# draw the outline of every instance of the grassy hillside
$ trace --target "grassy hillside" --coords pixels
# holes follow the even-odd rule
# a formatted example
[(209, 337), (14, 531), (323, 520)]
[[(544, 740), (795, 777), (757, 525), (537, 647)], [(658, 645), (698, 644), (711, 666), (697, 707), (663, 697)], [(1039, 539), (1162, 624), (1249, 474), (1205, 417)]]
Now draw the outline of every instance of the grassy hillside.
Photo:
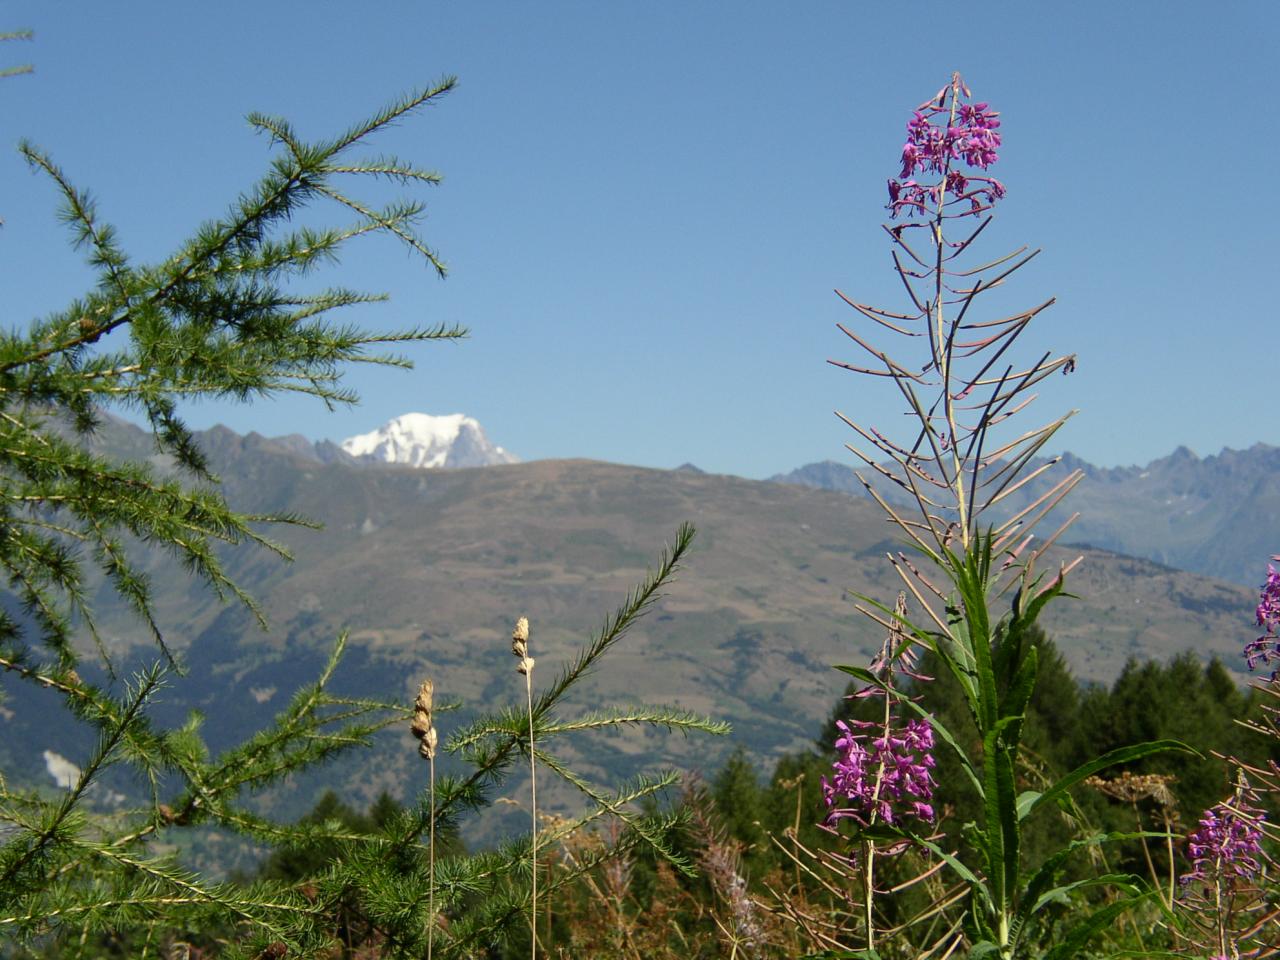
[[(165, 699), (172, 719), (190, 707), (202, 709), (214, 744), (244, 736), (277, 711), (296, 683), (317, 669), (337, 632), (350, 629), (353, 647), (339, 689), (407, 702), (423, 676), (434, 675), (439, 696), (474, 704), (515, 703), (521, 692), (508, 647), (511, 624), (522, 614), (531, 620), (533, 653), (550, 673), (613, 610), (682, 520), (698, 526), (697, 546), (676, 586), (578, 696), (583, 711), (602, 703), (665, 702), (732, 721), (737, 741), (765, 759), (811, 742), (845, 682), (830, 664), (865, 661), (879, 642), (877, 631), (854, 611), (847, 590), (893, 599), (898, 583), (882, 556), (896, 544), (873, 504), (835, 492), (684, 471), (659, 471), (574, 459), (445, 472), (323, 462), (308, 448), (215, 430), (203, 438), (233, 502), (253, 510), (293, 510), (324, 521), (325, 529), (275, 531), (297, 554), (287, 565), (262, 552), (238, 551), (229, 567), (260, 600), (272, 624), (263, 634), (243, 610), (218, 604), (160, 557), (153, 564), (160, 622), (192, 668)], [(1246, 589), (1124, 556), (1091, 549), (1070, 587), (1081, 599), (1062, 601), (1046, 623), (1079, 675), (1107, 681), (1129, 657), (1161, 657), (1186, 649), (1223, 656), (1234, 667), (1248, 634), (1253, 599)], [(711, 768), (733, 744), (638, 734), (585, 743), (579, 758), (586, 772), (612, 775), (663, 762)], [(396, 734), (347, 769), (325, 773), (362, 799), (386, 787), (398, 793), (421, 772), (408, 737)], [(103, 596), (105, 623), (114, 648), (124, 651), (145, 635)], [(138, 454), (142, 441), (130, 428), (112, 424), (101, 442)], [(305, 808), (314, 785), (293, 784), (280, 797)], [(14, 703), (6, 724), (31, 730), (32, 709)], [(35, 767), (44, 744), (37, 730), (26, 742)]]

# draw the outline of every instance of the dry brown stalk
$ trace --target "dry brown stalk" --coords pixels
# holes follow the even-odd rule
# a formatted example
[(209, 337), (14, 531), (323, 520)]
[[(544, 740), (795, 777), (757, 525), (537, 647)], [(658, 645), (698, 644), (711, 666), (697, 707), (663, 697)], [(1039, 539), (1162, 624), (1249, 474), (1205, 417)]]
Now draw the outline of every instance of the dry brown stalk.
[(435, 776), (434, 763), (438, 742), (438, 734), (433, 722), (433, 700), (434, 684), (429, 677), (420, 686), (414, 705), (414, 711), (410, 730), (419, 741), (419, 753), (429, 763), (429, 792), (431, 805), (429, 831), (429, 885), (427, 958), (431, 960), (433, 948), (436, 919), (434, 901), (435, 873)]
[(519, 617), (512, 635), (512, 653), (521, 659), (516, 669), (525, 678), (529, 731), (529, 745), (531, 804), (531, 866), (532, 870), (531, 893), (531, 957), (536, 960), (537, 955), (537, 921), (538, 865), (537, 859), (538, 829), (535, 745), (532, 696), (532, 672), (535, 663), (534, 659), (528, 656), (529, 624), (527, 617)]

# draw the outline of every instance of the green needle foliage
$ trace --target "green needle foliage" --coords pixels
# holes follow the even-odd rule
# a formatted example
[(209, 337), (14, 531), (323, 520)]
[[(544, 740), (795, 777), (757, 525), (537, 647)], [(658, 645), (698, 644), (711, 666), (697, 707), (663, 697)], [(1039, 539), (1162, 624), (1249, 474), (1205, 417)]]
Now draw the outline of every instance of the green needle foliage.
[[(0, 79), (8, 77), (32, 72), (33, 68), (29, 63), (15, 66), (0, 67)], [(30, 40), (33, 35), (30, 30), (0, 31), (0, 42), (18, 40)]]

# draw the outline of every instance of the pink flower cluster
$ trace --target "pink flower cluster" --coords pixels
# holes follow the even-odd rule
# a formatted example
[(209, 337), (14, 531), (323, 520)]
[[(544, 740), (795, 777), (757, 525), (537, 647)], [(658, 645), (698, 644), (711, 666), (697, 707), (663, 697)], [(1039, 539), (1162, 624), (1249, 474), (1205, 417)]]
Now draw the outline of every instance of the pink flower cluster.
[[(1259, 603), (1256, 609), (1256, 624), (1264, 630), (1264, 634), (1245, 646), (1244, 653), (1249, 669), (1253, 670), (1260, 664), (1266, 665), (1280, 660), (1280, 573), (1269, 563), (1266, 582), (1262, 585)], [(1272, 557), (1272, 561), (1280, 561), (1280, 556)], [(1277, 676), (1273, 671), (1273, 680)]]
[[(932, 726), (925, 718), (910, 719), (900, 728), (886, 728), (881, 724), (854, 720), (836, 722), (841, 734), (834, 744), (840, 755), (833, 765), (834, 776), (822, 780), (825, 801), (829, 809), (827, 824), (831, 825), (842, 819), (852, 819), (863, 825), (879, 822), (893, 824), (905, 817), (912, 817), (928, 823), (935, 821), (931, 802), (935, 785), (930, 772), (935, 764), (932, 754), (934, 743)], [(871, 729), (878, 731), (878, 736), (864, 731)]]
[[(968, 202), (968, 209), (953, 215), (968, 216), (989, 208), (1006, 193), (1004, 186), (993, 178), (962, 173), (954, 167), (962, 163), (973, 169), (987, 170), (998, 158), (997, 149), (1001, 146), (998, 113), (990, 110), (987, 103), (958, 103), (963, 87), (957, 80), (938, 98), (916, 110), (907, 125), (908, 138), (902, 149), (900, 178), (888, 180), (890, 216), (927, 214), (929, 205), (936, 210), (949, 202)], [(939, 179), (932, 183), (922, 183), (912, 178), (918, 171), (936, 174)]]
[(1265, 817), (1265, 812), (1251, 806), (1238, 795), (1232, 803), (1224, 802), (1206, 810), (1199, 822), (1199, 828), (1188, 836), (1187, 853), (1193, 868), (1179, 879), (1184, 887), (1195, 883), (1213, 884), (1223, 881), (1230, 883), (1255, 877), (1261, 869), (1260, 861), (1262, 832), (1259, 825)]

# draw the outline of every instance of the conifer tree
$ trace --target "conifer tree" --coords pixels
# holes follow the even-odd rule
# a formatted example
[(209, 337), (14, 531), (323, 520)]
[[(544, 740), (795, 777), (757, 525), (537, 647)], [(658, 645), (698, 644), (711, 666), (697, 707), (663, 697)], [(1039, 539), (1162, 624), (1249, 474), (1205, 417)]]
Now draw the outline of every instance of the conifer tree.
[[(98, 277), (92, 289), (25, 329), (0, 332), (0, 564), (12, 603), (0, 613), (0, 677), (53, 689), (99, 740), (69, 789), (51, 793), (0, 775), (0, 942), (62, 956), (99, 956), (105, 948), (148, 957), (202, 937), (226, 957), (308, 957), (367, 947), (386, 957), (420, 956), (433, 928), (436, 957), (474, 956), (528, 928), (530, 841), (518, 838), (500, 849), (470, 856), (453, 845), (431, 875), (424, 835), (433, 827), (451, 836), (462, 817), (483, 807), (532, 742), (538, 767), (566, 780), (586, 795), (587, 812), (537, 841), (543, 847), (585, 823), (612, 816), (626, 825), (616, 853), (644, 847), (691, 871), (667, 839), (679, 816), (640, 816), (631, 805), (675, 782), (670, 772), (612, 789), (583, 780), (553, 752), (566, 734), (638, 722), (721, 733), (725, 727), (680, 711), (631, 705), (569, 718), (558, 712), (564, 697), (653, 603), (688, 549), (693, 530), (683, 527), (658, 567), (571, 662), (521, 711), (494, 711), (443, 743), (472, 773), (438, 779), (435, 791), (400, 813), (381, 803), (376, 824), (352, 822), (337, 805), (297, 824), (276, 822), (250, 806), (249, 797), (286, 776), (368, 742), (373, 732), (411, 716), (406, 705), (334, 697), (328, 689), (346, 644), (340, 636), (321, 676), (300, 688), (272, 725), (216, 756), (205, 746), (198, 716), (171, 730), (150, 720), (148, 704), (161, 687), (180, 678), (181, 666), (158, 621), (138, 550), (164, 551), (217, 593), (260, 614), (250, 594), (223, 571), (220, 547), (251, 544), (287, 556), (263, 529), (271, 524), (308, 522), (292, 514), (253, 515), (228, 503), (179, 407), (187, 399), (254, 401), (293, 391), (333, 406), (358, 399), (340, 380), (352, 362), (409, 366), (394, 349), (408, 343), (462, 337), (462, 328), (441, 324), (377, 333), (340, 321), (340, 310), (385, 298), (342, 286), (318, 289), (306, 282), (353, 241), (382, 233), (405, 245), (433, 272), (444, 274), (443, 262), (417, 230), (424, 208), (419, 199), (372, 203), (357, 188), (371, 181), (407, 188), (433, 187), (440, 176), (390, 155), (360, 155), (377, 132), (440, 100), (455, 84), (449, 78), (392, 104), (334, 137), (306, 141), (285, 120), (254, 113), (248, 120), (276, 148), (267, 174), (162, 261), (141, 264), (128, 256), (114, 229), (99, 218), (92, 197), (42, 149), (25, 142), (20, 151), (61, 200), (60, 215)], [(166, 854), (194, 827), (230, 831), (266, 847), (290, 852), (293, 869), (247, 883), (213, 881)], [(131, 604), (156, 651), (156, 663), (131, 678), (115, 678), (89, 602), (94, 570)], [(113, 409), (144, 420), (171, 471), (93, 451), (94, 430)], [(145, 789), (145, 798), (128, 810), (105, 811), (95, 804), (95, 785), (112, 765), (128, 766)], [(334, 206), (345, 220), (336, 226), (303, 226), (299, 215), (319, 204)], [(76, 669), (94, 642), (107, 679), (89, 683)], [(562, 873), (542, 895), (575, 878)]]

